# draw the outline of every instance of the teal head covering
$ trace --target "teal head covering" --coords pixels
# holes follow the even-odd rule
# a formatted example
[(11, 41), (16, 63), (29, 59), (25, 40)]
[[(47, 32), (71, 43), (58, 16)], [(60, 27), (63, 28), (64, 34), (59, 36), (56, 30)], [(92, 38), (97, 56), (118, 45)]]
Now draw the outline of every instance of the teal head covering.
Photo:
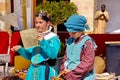
[(66, 23), (63, 24), (65, 25), (68, 32), (77, 32), (81, 31), (84, 32), (86, 30), (84, 29), (89, 30), (90, 30), (89, 26), (86, 24), (87, 20), (84, 16), (76, 14), (73, 14), (73, 15), (69, 17)]

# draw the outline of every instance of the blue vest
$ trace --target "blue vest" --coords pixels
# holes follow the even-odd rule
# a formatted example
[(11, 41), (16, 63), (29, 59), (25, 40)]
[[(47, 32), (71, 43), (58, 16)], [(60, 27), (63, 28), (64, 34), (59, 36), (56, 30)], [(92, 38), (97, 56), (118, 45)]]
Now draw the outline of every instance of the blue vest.
[[(86, 46), (85, 43), (88, 39), (89, 40), (92, 42), (91, 38), (90, 37), (86, 35), (80, 42), (76, 44), (73, 42), (73, 38), (71, 36), (68, 40), (67, 43), (67, 47), (66, 51), (67, 55), (67, 59), (65, 63), (64, 64), (66, 68), (67, 66), (67, 69), (72, 70), (76, 68), (79, 63), (80, 65), (80, 59), (81, 51), (84, 45), (85, 46)], [(85, 76), (86, 77), (82, 80), (95, 80), (94, 75), (94, 71), (92, 71), (92, 72)], [(91, 79), (87, 77), (90, 77), (91, 74)]]

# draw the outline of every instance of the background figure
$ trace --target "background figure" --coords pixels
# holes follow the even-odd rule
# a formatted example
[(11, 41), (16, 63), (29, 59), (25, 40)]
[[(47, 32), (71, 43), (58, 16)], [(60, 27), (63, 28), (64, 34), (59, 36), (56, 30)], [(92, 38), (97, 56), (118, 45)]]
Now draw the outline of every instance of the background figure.
[(109, 18), (109, 14), (106, 10), (106, 7), (103, 3), (101, 6), (101, 10), (97, 11), (95, 15), (95, 21), (96, 19), (95, 26), (95, 33), (98, 34), (104, 34), (106, 31), (107, 23)]
[(29, 68), (27, 73), (26, 80), (51, 80), (49, 79), (53, 76), (57, 76), (58, 74), (58, 73), (54, 66), (55, 64), (55, 59), (57, 58), (60, 47), (60, 42), (59, 38), (56, 33), (51, 32), (51, 26), (50, 17), (48, 13), (43, 11), (41, 11), (37, 13), (35, 19), (35, 28), (37, 29), (38, 35), (39, 36), (36, 36), (38, 40), (38, 46), (33, 46), (29, 48), (26, 49), (19, 45), (15, 46), (12, 46), (14, 47), (10, 50), (16, 51), (22, 56), (26, 59), (30, 60), (31, 62), (31, 64)]
[(85, 32), (85, 29), (89, 30), (89, 26), (86, 23), (87, 21), (85, 17), (80, 15), (75, 14), (71, 16), (64, 25), (66, 26), (67, 31), (68, 31), (70, 36), (67, 40), (66, 45), (67, 45), (66, 47), (66, 51), (64, 56), (62, 62), (60, 69), (60, 73), (61, 73), (63, 78), (65, 78), (65, 80), (95, 80), (94, 71), (94, 61), (96, 45), (94, 41), (89, 35), (85, 35), (84, 30)]

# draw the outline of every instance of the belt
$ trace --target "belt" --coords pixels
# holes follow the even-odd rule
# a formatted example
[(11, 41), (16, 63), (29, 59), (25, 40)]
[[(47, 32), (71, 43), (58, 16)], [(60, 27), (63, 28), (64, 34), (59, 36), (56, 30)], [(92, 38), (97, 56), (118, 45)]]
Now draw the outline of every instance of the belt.
[(31, 64), (36, 67), (41, 65), (45, 65), (46, 66), (45, 71), (45, 80), (49, 80), (49, 70), (50, 72), (49, 63), (48, 65), (47, 61), (43, 61), (43, 62), (36, 64)]
[(45, 61), (42, 62), (37, 64), (33, 64), (31, 65), (38, 67), (36, 66), (46, 65), (47, 62)]

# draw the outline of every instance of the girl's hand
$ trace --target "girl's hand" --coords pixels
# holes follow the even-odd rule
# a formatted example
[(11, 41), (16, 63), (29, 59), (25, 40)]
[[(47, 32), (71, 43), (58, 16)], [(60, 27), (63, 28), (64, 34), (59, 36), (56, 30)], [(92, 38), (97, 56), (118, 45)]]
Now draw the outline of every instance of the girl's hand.
[(69, 72), (71, 71), (67, 69), (64, 70), (60, 73), (63, 74), (63, 75), (68, 73)]
[(15, 45), (17, 46), (13, 46), (11, 49), (12, 51), (16, 51), (20, 49), (22, 47), (19, 45)]
[(44, 39), (44, 35), (41, 33), (39, 33), (37, 39), (38, 37), (39, 42), (40, 41)]

